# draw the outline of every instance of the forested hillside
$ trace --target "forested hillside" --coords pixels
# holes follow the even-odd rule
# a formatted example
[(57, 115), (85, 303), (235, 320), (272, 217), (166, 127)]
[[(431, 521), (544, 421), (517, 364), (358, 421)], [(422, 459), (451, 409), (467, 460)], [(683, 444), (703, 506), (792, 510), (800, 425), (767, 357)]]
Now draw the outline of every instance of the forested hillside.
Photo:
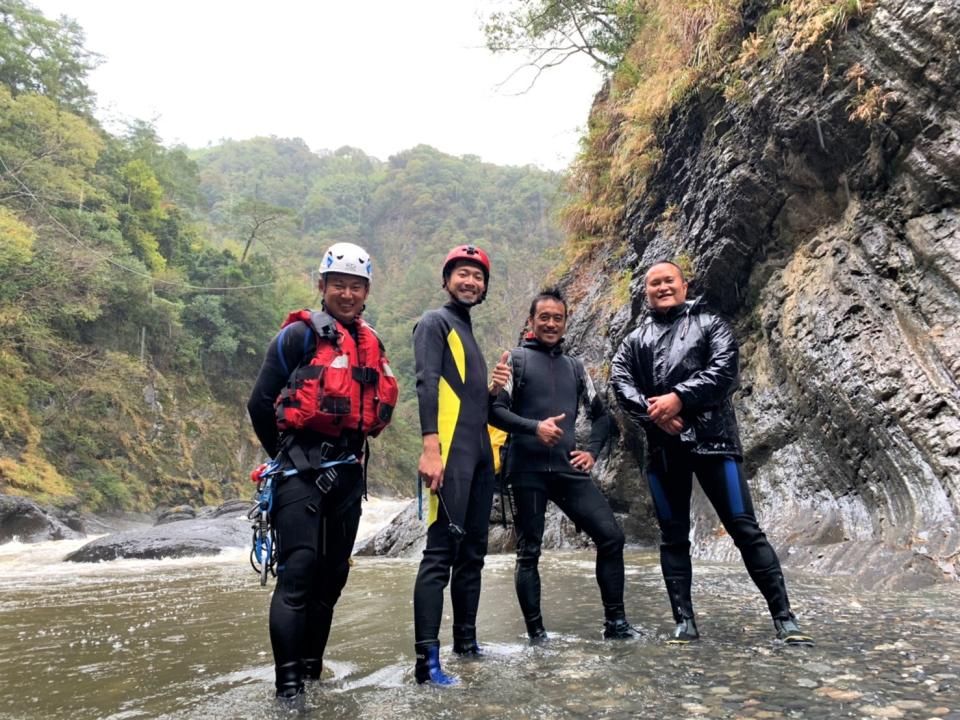
[(558, 234), (551, 222), (559, 178), (534, 168), (500, 168), (471, 157), (454, 158), (422, 145), (383, 162), (352, 148), (315, 153), (298, 139), (261, 138), (195, 150), (165, 147), (149, 123), (133, 123), (121, 134), (106, 133), (91, 113), (96, 101), (85, 76), (99, 59), (85, 50), (82, 30), (68, 20), (51, 21), (21, 0), (0, 3), (0, 356), (0, 492), (29, 495), (56, 502), (77, 502), (89, 509), (145, 508), (179, 502), (208, 503), (251, 492), (244, 478), (259, 456), (243, 406), (266, 346), (288, 310), (317, 303), (314, 272), (321, 253), (332, 242), (345, 239), (369, 247), (375, 259), (375, 282), (367, 316), (382, 335), (403, 384), (402, 403), (393, 426), (375, 443), (370, 482), (375, 489), (411, 490), (419, 439), (412, 390), (411, 329), (421, 311), (442, 301), (438, 274), (444, 252), (456, 242), (477, 242), (491, 252), (495, 269), (490, 297), (477, 313), (477, 328), (490, 360), (515, 337), (530, 293), (545, 273)]

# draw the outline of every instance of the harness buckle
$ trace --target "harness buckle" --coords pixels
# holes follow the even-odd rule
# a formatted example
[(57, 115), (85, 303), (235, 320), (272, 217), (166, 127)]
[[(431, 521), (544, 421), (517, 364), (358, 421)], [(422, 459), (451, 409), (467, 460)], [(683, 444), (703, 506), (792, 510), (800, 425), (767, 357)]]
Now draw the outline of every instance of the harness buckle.
[(334, 488), (334, 483), (338, 474), (335, 465), (322, 470), (314, 481), (317, 488), (320, 490), (321, 494), (325, 495)]

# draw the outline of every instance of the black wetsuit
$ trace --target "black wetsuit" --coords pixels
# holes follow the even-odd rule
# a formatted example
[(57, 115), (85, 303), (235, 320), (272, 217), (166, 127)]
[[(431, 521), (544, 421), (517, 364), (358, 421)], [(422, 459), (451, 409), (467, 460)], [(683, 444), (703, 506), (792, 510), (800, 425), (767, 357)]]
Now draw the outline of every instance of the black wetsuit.
[[(415, 640), (419, 649), (439, 643), (439, 631), (442, 617), (444, 588), (450, 582), (455, 641), (475, 640), (475, 628), (494, 486), (493, 459), (487, 424), (487, 367), (473, 336), (468, 309), (452, 302), (439, 309), (424, 313), (414, 330), (414, 347), (419, 411), (422, 434), (438, 434), (444, 467), (441, 505), (436, 494), (430, 496), (427, 539), (414, 590)], [(465, 536), (458, 540), (450, 531), (451, 521), (465, 530)]]
[[(360, 520), (363, 489), (362, 466), (358, 463), (338, 465), (333, 488), (324, 495), (315, 483), (318, 472), (305, 472), (284, 479), (275, 491), (272, 521), (278, 540), (277, 584), (270, 607), (270, 636), (276, 667), (277, 690), (298, 685), (302, 678), (318, 677), (332, 621), (333, 609), (347, 580), (349, 561)], [(312, 358), (316, 345), (316, 337), (303, 322), (296, 322), (283, 329), (271, 342), (248, 403), (248, 410), (256, 433), (267, 455), (280, 458), (284, 467), (293, 466), (286, 452), (295, 447), (306, 452), (328, 441), (337, 447), (328, 458), (362, 455), (363, 437), (357, 433), (334, 439), (309, 430), (280, 436), (277, 429), (274, 402), (294, 368)], [(346, 327), (357, 341), (355, 324)]]
[[(596, 458), (610, 435), (610, 418), (580, 360), (565, 355), (561, 343), (549, 348), (529, 336), (511, 355), (512, 375), (507, 385), (491, 403), (491, 424), (510, 433), (503, 468), (516, 501), (517, 557), (515, 583), (518, 598), (529, 632), (541, 625), (539, 561), (547, 500), (552, 500), (576, 525), (587, 533), (597, 546), (596, 575), (607, 621), (624, 617), (624, 536), (607, 501), (586, 472), (575, 469), (570, 462), (570, 452), (576, 449), (575, 425), (579, 408), (583, 405), (591, 422), (591, 434), (586, 450)], [(555, 446), (546, 446), (536, 438), (539, 421), (566, 413), (559, 425), (565, 433)]]
[[(649, 312), (636, 330), (626, 337), (613, 360), (610, 380), (623, 411), (645, 429), (648, 443), (648, 481), (661, 531), (661, 566), (675, 620), (694, 617), (691, 597), (690, 524), (690, 497), (695, 474), (725, 528), (740, 551), (747, 570), (765, 598), (772, 616), (781, 620), (791, 616), (784, 579), (777, 555), (757, 523), (748, 487), (741, 470), (741, 446), (731, 398), (738, 382), (738, 346), (728, 324), (697, 301), (677, 306), (664, 313)], [(685, 426), (680, 436), (672, 436), (659, 429), (647, 416), (647, 398), (676, 392), (683, 404), (680, 416)]]

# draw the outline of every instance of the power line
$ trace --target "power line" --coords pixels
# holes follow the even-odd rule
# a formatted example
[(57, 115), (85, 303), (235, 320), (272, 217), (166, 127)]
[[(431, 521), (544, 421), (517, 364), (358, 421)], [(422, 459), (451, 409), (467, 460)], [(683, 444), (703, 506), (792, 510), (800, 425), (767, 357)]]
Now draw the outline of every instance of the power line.
[(0, 162), (6, 175), (12, 178), (32, 201), (60, 230), (77, 243), (81, 247), (100, 259), (121, 270), (149, 280), (155, 283), (160, 283), (168, 286), (191, 290), (212, 291), (220, 292), (258, 289), (275, 285), (278, 281), (273, 281), (266, 283), (236, 286), (217, 287), (213, 286), (202, 286), (159, 278), (147, 273), (125, 265), (92, 247), (85, 242), (56, 218), (47, 206), (7, 165), (1, 155)]

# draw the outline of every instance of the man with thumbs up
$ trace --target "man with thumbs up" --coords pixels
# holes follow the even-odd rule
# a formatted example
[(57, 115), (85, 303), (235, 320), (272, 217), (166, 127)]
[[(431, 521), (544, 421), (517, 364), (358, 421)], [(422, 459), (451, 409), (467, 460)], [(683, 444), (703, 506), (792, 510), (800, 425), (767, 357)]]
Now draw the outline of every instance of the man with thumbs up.
[[(517, 560), (515, 574), (516, 591), (531, 642), (538, 643), (547, 639), (540, 608), (540, 581), (538, 569), (547, 500), (553, 501), (580, 528), (586, 532), (597, 546), (596, 575), (604, 608), (604, 638), (625, 640), (640, 635), (626, 620), (624, 606), (624, 536), (606, 499), (594, 484), (589, 474), (610, 433), (610, 417), (581, 361), (564, 354), (563, 337), (567, 320), (567, 304), (558, 290), (549, 289), (533, 298), (528, 321), (530, 329), (521, 345), (500, 360), (511, 368), (511, 377), (491, 400), (490, 423), (510, 433), (503, 470), (516, 500)], [(581, 403), (592, 425), (586, 449), (576, 447), (575, 424)]]

